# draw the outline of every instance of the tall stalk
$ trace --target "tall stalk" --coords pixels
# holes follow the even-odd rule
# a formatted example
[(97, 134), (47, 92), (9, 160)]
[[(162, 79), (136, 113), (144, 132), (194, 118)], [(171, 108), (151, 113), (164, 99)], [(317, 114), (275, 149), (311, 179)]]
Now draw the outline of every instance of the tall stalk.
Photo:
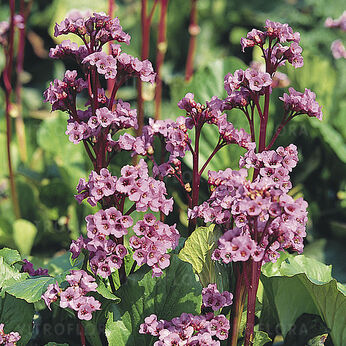
[(11, 140), (11, 118), (10, 114), (11, 108), (11, 97), (12, 89), (11, 80), (13, 60), (14, 50), (14, 30), (15, 0), (10, 0), (9, 4), (10, 6), (10, 23), (8, 45), (8, 49), (6, 53), (6, 63), (5, 68), (3, 72), (3, 77), (5, 89), (5, 101), (6, 105), (5, 110), (6, 124), (7, 142), (6, 140), (7, 150), (7, 157), (9, 173), (10, 184), (12, 203), (15, 216), (17, 219), (20, 218), (20, 211), (16, 189), (15, 184), (14, 174), (12, 164), (11, 152), (10, 148)]
[(198, 24), (197, 0), (191, 0), (191, 8), (190, 17), (189, 32), (190, 36), (188, 53), (186, 63), (185, 76), (185, 80), (189, 82), (192, 77), (194, 68), (194, 61), (196, 49), (197, 34), (198, 35), (200, 31)]
[(166, 24), (168, 0), (161, 0), (160, 3), (161, 7), (159, 24), (159, 28), (157, 44), (156, 68), (157, 75), (156, 78), (155, 103), (155, 120), (160, 119), (161, 115), (162, 86), (162, 74), (161, 76), (162, 70), (161, 70), (164, 60), (165, 54), (167, 49), (166, 32), (167, 27)]

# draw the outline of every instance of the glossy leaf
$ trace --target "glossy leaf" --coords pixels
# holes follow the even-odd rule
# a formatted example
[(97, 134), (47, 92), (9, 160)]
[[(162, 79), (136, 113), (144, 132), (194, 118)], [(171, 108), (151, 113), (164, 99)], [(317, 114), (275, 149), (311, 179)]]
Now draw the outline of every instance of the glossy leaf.
[(262, 282), (268, 299), (268, 303), (275, 309), (275, 313), (280, 323), (283, 335), (285, 336), (298, 317), (305, 313), (318, 315), (330, 330), (330, 335), (334, 344), (339, 345), (346, 344), (346, 331), (344, 327), (346, 324), (346, 317), (345, 313), (346, 303), (346, 293), (344, 287), (336, 282), (331, 275), (331, 267), (323, 264), (317, 261), (302, 255), (298, 256), (284, 255), (284, 259), (275, 264), (264, 265), (262, 272)]
[(0, 298), (0, 323), (4, 323), (4, 330), (7, 334), (11, 332), (17, 332), (21, 335), (21, 339), (17, 343), (18, 346), (27, 345), (31, 337), (32, 333), (32, 323), (34, 312), (33, 304), (29, 304), (23, 300), (14, 298), (13, 296), (7, 294), (2, 298)]
[(30, 254), (37, 232), (37, 228), (34, 224), (27, 220), (21, 219), (19, 219), (14, 222), (13, 227), (13, 237), (16, 244), (21, 254), (28, 255)]
[(121, 302), (111, 306), (106, 327), (106, 335), (110, 345), (150, 345), (152, 337), (138, 333), (139, 327), (146, 317), (152, 314), (156, 314), (159, 319), (170, 320), (175, 317), (180, 316), (182, 312), (197, 314), (200, 312), (201, 300), (201, 286), (196, 279), (190, 264), (182, 261), (175, 255), (171, 255), (171, 265), (164, 270), (163, 275), (159, 278), (152, 278), (152, 274), (145, 265), (133, 274), (129, 276), (127, 282), (117, 291), (117, 295), (121, 298)]
[(214, 261), (212, 261), (211, 256), (214, 250), (217, 246), (218, 240), (222, 234), (215, 228), (215, 224), (208, 227), (199, 227), (192, 233), (186, 241), (183, 248), (179, 254), (179, 258), (184, 261), (189, 262), (192, 266), (194, 270), (199, 276), (202, 286), (205, 287), (210, 283), (216, 283), (216, 265)]

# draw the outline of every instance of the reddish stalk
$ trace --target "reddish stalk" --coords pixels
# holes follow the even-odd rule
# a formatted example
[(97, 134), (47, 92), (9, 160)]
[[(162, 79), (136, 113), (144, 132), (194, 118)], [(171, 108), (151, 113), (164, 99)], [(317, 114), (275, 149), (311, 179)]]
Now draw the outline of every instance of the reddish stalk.
[(185, 79), (186, 81), (190, 81), (192, 77), (194, 68), (194, 61), (196, 49), (197, 34), (198, 35), (200, 31), (198, 24), (197, 0), (191, 0), (191, 6), (189, 30), (190, 37), (189, 44), (188, 54), (186, 62)]
[(15, 185), (14, 174), (12, 164), (11, 152), (10, 148), (11, 140), (11, 118), (10, 113), (11, 107), (11, 103), (10, 99), (12, 90), (11, 82), (12, 66), (13, 62), (14, 46), (14, 26), (15, 4), (14, 0), (9, 1), (11, 17), (10, 15), (10, 24), (8, 50), (6, 56), (6, 64), (5, 68), (3, 72), (3, 77), (5, 88), (5, 97), (6, 107), (5, 109), (6, 123), (7, 143), (6, 141), (7, 149), (7, 156), (9, 172), (10, 185), (13, 208), (16, 219), (20, 218), (20, 211), (16, 189)]
[[(147, 15), (147, 6), (148, 0), (141, 0), (141, 29), (142, 34), (141, 57), (142, 60), (148, 59), (149, 55), (150, 33), (150, 28), (153, 14), (156, 6), (159, 0), (155, 0), (149, 15)], [(142, 81), (139, 79), (137, 79), (137, 106), (138, 128), (136, 131), (137, 136), (141, 135), (144, 124), (144, 105), (142, 85)]]
[(23, 18), (23, 27), (19, 27), (19, 31), (18, 48), (16, 69), (17, 77), (15, 93), (16, 94), (16, 98), (17, 114), (15, 120), (15, 125), (16, 131), (19, 147), (19, 151), (20, 157), (23, 162), (27, 162), (27, 154), (26, 139), (25, 128), (22, 113), (21, 91), (22, 89), (22, 78), (24, 59), (25, 37), (25, 33), (27, 18), (31, 8), (32, 2), (31, 0), (26, 7), (24, 0), (21, 0), (20, 5), (20, 14)]
[(166, 32), (167, 27), (166, 22), (167, 14), (168, 0), (161, 0), (161, 7), (159, 25), (159, 30), (157, 44), (156, 68), (157, 75), (156, 78), (155, 103), (155, 120), (160, 119), (161, 115), (161, 109), (162, 89), (162, 85), (161, 70), (164, 60), (165, 54), (167, 49)]
[(86, 346), (86, 344), (85, 333), (84, 328), (81, 321), (79, 321), (80, 336), (81, 342), (81, 346)]
[[(116, 6), (115, 1), (116, 0), (108, 0), (108, 15), (110, 18), (114, 18), (115, 6)], [(115, 83), (115, 79), (108, 79), (107, 82), (107, 87), (108, 95), (110, 94), (113, 88)], [(111, 42), (109, 42), (108, 47), (108, 54), (112, 54), (111, 46)]]

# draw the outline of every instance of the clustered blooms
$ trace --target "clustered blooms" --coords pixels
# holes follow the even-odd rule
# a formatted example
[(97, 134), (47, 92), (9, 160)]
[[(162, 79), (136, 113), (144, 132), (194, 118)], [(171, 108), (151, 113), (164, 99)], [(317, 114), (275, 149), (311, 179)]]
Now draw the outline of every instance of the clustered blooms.
[(170, 263), (170, 255), (166, 253), (169, 249), (175, 249), (178, 244), (180, 236), (174, 224), (173, 226), (169, 226), (160, 221), (156, 220), (153, 214), (147, 214), (142, 218), (144, 219), (137, 222), (133, 229), (136, 235), (130, 238), (129, 243), (133, 250), (134, 250), (133, 257), (139, 267), (140, 266), (145, 263), (152, 268), (152, 277), (158, 277), (162, 275), (162, 270), (168, 267)]
[(77, 187), (78, 195), (74, 196), (80, 204), (86, 197), (90, 205), (95, 206), (98, 201), (105, 197), (111, 198), (116, 203), (126, 197), (131, 201), (135, 203), (136, 209), (138, 211), (144, 212), (150, 209), (155, 212), (161, 211), (166, 215), (173, 210), (173, 198), (168, 199), (164, 198), (167, 193), (165, 183), (149, 176), (148, 171), (148, 166), (142, 158), (136, 166), (124, 166), (121, 170), (121, 177), (112, 176), (106, 168), (102, 168), (99, 175), (93, 170), (89, 176), (89, 180), (87, 183), (81, 178)]
[(284, 102), (284, 106), (286, 111), (292, 111), (294, 115), (302, 114), (306, 114), (310, 117), (315, 117), (321, 121), (323, 116), (321, 108), (316, 100), (316, 94), (309, 89), (305, 89), (304, 93), (299, 92), (295, 90), (292, 86), (289, 90), (289, 94), (284, 93), (283, 97), (278, 98)]
[[(188, 131), (196, 127), (200, 128), (206, 123), (213, 124), (218, 127), (220, 136), (219, 141), (221, 147), (227, 144), (235, 143), (248, 150), (254, 148), (255, 144), (251, 140), (251, 136), (243, 129), (238, 130), (234, 128), (233, 124), (227, 121), (227, 116), (223, 111), (226, 107), (224, 101), (219, 99), (215, 96), (205, 105), (195, 102), (193, 93), (187, 93), (183, 99), (178, 102), (178, 107), (186, 111), (187, 117), (179, 116), (176, 121), (168, 120), (149, 120), (149, 125), (144, 127), (142, 135), (136, 138), (128, 134), (120, 136), (116, 144), (120, 149), (133, 151), (134, 154), (149, 156), (154, 162), (153, 173), (162, 177), (180, 172), (181, 163), (178, 159), (184, 157), (186, 152), (190, 150), (191, 141)], [(157, 165), (153, 157), (154, 150), (153, 148), (155, 135), (164, 140), (166, 151), (170, 154), (167, 162)]]
[[(139, 332), (142, 334), (149, 334), (153, 336), (158, 336), (159, 340), (154, 343), (155, 346), (173, 345), (183, 345), (210, 346), (212, 345), (217, 346), (221, 345), (219, 340), (226, 340), (228, 336), (228, 332), (230, 328), (230, 324), (226, 317), (222, 314), (215, 316), (213, 312), (209, 312), (198, 316), (186, 313), (182, 313), (180, 317), (174, 317), (171, 321), (157, 320), (157, 316), (153, 314), (145, 318), (145, 323), (141, 324)], [(232, 305), (232, 294), (226, 291), (221, 294), (217, 289), (215, 284), (210, 284), (202, 290), (202, 296), (203, 304), (201, 308), (211, 306), (215, 312), (225, 306)], [(214, 338), (220, 339), (215, 340)]]
[(103, 12), (90, 14), (90, 12), (80, 12), (75, 10), (70, 12), (64, 20), (59, 24), (56, 23), (55, 27), (54, 36), (57, 37), (61, 35), (65, 35), (71, 33), (75, 34), (85, 40), (89, 37), (91, 39), (92, 37), (100, 47), (106, 43), (106, 42), (115, 40), (119, 42), (124, 42), (129, 45), (130, 41), (130, 35), (124, 32), (117, 17), (112, 19)]
[(338, 18), (334, 20), (330, 17), (327, 18), (325, 22), (325, 26), (331, 28), (338, 28), (342, 30), (342, 31), (346, 31), (346, 11), (344, 11), (342, 15)]
[[(55, 36), (73, 33), (80, 37), (85, 44), (80, 46), (68, 39), (50, 50), (50, 58), (60, 59), (71, 56), (80, 66), (83, 73), (83, 78), (77, 78), (77, 71), (66, 71), (63, 80), (55, 79), (44, 93), (44, 100), (52, 105), (52, 110), (58, 110), (67, 111), (70, 115), (66, 133), (71, 141), (76, 144), (83, 140), (92, 140), (91, 144), (102, 140), (105, 144), (108, 151), (111, 151), (116, 144), (111, 138), (119, 129), (137, 128), (137, 110), (131, 110), (129, 103), (118, 100), (114, 103), (114, 95), (109, 98), (105, 95), (104, 89), (99, 87), (98, 78), (102, 76), (106, 79), (116, 79), (115, 90), (130, 77), (137, 77), (146, 82), (154, 83), (155, 75), (152, 65), (148, 60), (142, 61), (122, 52), (119, 44), (111, 43), (111, 54), (109, 55), (102, 50), (102, 46), (107, 42), (115, 40), (119, 42), (129, 44), (131, 37), (122, 30), (118, 18), (112, 19), (103, 13), (96, 13), (73, 11), (60, 23), (55, 25)], [(86, 110), (76, 110), (76, 96), (84, 90), (88, 88), (89, 96)], [(98, 85), (96, 89), (88, 87), (88, 80)]]
[(75, 100), (76, 94), (81, 92), (84, 89), (88, 87), (88, 83), (84, 79), (80, 78), (76, 79), (77, 75), (77, 71), (75, 70), (71, 71), (67, 70), (62, 81), (56, 78), (53, 82), (50, 82), (50, 86), (45, 90), (44, 95), (43, 93), (45, 102), (49, 102), (52, 106), (52, 110), (60, 110), (65, 111), (69, 109), (69, 105), (74, 104)]
[[(297, 32), (293, 32), (292, 28), (286, 24), (282, 24), (278, 22), (274, 22), (266, 19), (265, 32), (254, 29), (247, 34), (246, 38), (242, 38), (241, 41), (242, 50), (248, 47), (259, 46), (263, 51), (265, 58), (268, 58), (272, 65), (272, 69), (271, 73), (275, 71), (278, 66), (284, 65), (287, 60), (291, 64), (296, 68), (303, 66), (303, 59), (301, 55), (302, 49), (299, 45), (300, 39), (300, 34)], [(264, 45), (268, 37), (269, 41), (269, 47), (264, 50)], [(290, 46), (284, 46), (280, 43), (286, 43), (290, 41)], [(270, 43), (274, 42), (273, 47)]]
[(70, 286), (64, 290), (60, 288), (57, 282), (48, 286), (46, 291), (42, 296), (42, 298), (45, 302), (48, 308), (51, 310), (50, 306), (52, 302), (56, 302), (60, 296), (60, 308), (70, 308), (78, 313), (76, 314), (80, 320), (90, 320), (92, 317), (92, 313), (101, 309), (101, 303), (92, 296), (85, 295), (90, 292), (96, 292), (97, 285), (93, 277), (82, 270), (71, 270), (69, 275), (66, 276), (66, 280)]
[[(344, 11), (342, 15), (337, 19), (333, 20), (332, 18), (328, 17), (325, 22), (325, 26), (329, 28), (338, 28), (345, 33), (346, 29), (346, 11)], [(344, 45), (340, 39), (333, 41), (331, 45), (331, 50), (333, 55), (335, 59), (339, 59), (342, 58), (346, 59), (346, 50)]]
[[(175, 345), (191, 345), (220, 346), (220, 340), (227, 340), (230, 323), (224, 315), (215, 316), (212, 312), (205, 315), (195, 316), (191, 314), (182, 313), (180, 317), (173, 318), (172, 321), (157, 320), (157, 316), (153, 314), (145, 318), (145, 323), (141, 324), (139, 333), (144, 334), (149, 334), (153, 336), (159, 336), (159, 341), (154, 342), (154, 346)], [(213, 337), (220, 339), (215, 341)]]
[(18, 342), (19, 341), (21, 337), (19, 333), (17, 332), (11, 332), (8, 334), (7, 335), (4, 331), (4, 325), (2, 322), (0, 325), (0, 345), (2, 344), (6, 346), (16, 346), (16, 342)]
[(30, 276), (47, 276), (48, 274), (48, 269), (39, 268), (36, 270), (34, 269), (33, 264), (29, 261), (25, 259), (23, 259), (24, 264), (22, 266), (22, 271), (25, 272), (29, 273)]
[(224, 81), (224, 86), (226, 91), (230, 97), (234, 97), (239, 94), (231, 94), (241, 88), (245, 88), (240, 90), (244, 93), (246, 90), (250, 92), (256, 92), (263, 93), (265, 88), (266, 87), (272, 85), (272, 80), (270, 74), (266, 72), (262, 72), (251, 68), (249, 68), (244, 71), (240, 69), (235, 71), (234, 74), (229, 73), (225, 76)]
[(224, 306), (228, 306), (232, 304), (232, 302), (233, 296), (231, 292), (225, 291), (221, 293), (218, 290), (216, 284), (209, 284), (207, 287), (203, 288), (202, 293), (202, 300), (203, 302), (202, 309), (205, 307), (211, 307), (213, 311), (217, 311), (224, 307)]
[[(9, 21), (1, 21), (0, 24), (0, 45), (5, 46), (9, 45), (8, 44), (8, 39), (10, 27), (10, 25)], [(14, 26), (20, 29), (23, 29), (24, 27), (24, 19), (22, 15), (17, 14), (13, 16)]]
[(234, 261), (246, 261), (251, 257), (255, 261), (276, 261), (279, 255), (278, 251), (289, 248), (301, 253), (303, 248), (303, 239), (306, 235), (305, 230), (307, 219), (307, 203), (301, 197), (296, 200), (286, 194), (291, 187), (288, 173), (296, 166), (298, 160), (296, 148), (293, 144), (286, 148), (280, 147), (275, 151), (266, 151), (256, 154), (250, 151), (242, 158), (240, 164), (248, 168), (253, 167), (260, 171), (257, 177), (253, 182), (247, 180), (247, 170), (243, 169), (236, 171), (229, 169), (217, 172), (209, 172), (209, 183), (213, 192), (209, 200), (189, 211), (190, 217), (202, 217), (205, 222), (214, 222), (224, 228), (225, 233), (219, 240), (219, 245), (212, 255), (214, 260), (222, 260), (225, 264)]

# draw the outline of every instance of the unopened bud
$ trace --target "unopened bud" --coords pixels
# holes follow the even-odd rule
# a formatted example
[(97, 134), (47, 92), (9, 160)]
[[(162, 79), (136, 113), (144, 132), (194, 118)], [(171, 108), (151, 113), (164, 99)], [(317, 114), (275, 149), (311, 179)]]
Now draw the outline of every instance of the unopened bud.
[(192, 188), (191, 190), (191, 187), (189, 183), (186, 183), (184, 187), (187, 192), (191, 192)]
[(154, 154), (154, 150), (152, 146), (150, 146), (147, 148), (147, 152), (149, 155), (153, 155)]

